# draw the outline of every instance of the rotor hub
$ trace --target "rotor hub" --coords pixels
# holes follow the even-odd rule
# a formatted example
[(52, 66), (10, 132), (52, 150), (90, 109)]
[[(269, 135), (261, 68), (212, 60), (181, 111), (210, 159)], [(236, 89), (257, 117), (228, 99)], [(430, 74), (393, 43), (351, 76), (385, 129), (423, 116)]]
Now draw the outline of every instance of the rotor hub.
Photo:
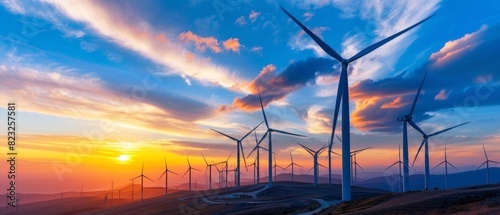
[(412, 116), (406, 115), (402, 117), (400, 117), (396, 120), (401, 121), (406, 121), (407, 122), (412, 120)]

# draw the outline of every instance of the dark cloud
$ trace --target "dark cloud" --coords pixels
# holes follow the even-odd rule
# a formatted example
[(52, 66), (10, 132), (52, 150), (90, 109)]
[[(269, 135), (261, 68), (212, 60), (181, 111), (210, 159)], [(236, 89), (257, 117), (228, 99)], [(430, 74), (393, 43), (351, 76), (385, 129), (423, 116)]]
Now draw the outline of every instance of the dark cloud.
[(251, 94), (241, 98), (234, 98), (233, 106), (243, 110), (252, 111), (260, 108), (258, 94), (261, 94), (264, 106), (271, 102), (285, 98), (288, 94), (304, 87), (308, 84), (315, 85), (315, 79), (318, 75), (322, 75), (334, 73), (333, 67), (337, 62), (331, 59), (321, 58), (308, 58), (307, 60), (296, 62), (290, 65), (279, 74), (275, 74), (276, 68), (272, 65), (266, 66), (256, 78), (251, 82), (250, 86)]
[(401, 123), (396, 121), (397, 117), (403, 116), (409, 112), (411, 104), (414, 98), (419, 85), (426, 71), (430, 72), (425, 82), (414, 113), (415, 121), (423, 120), (429, 118), (426, 112), (455, 108), (456, 116), (450, 122), (457, 123), (461, 121), (469, 121), (468, 115), (463, 107), (476, 107), (500, 104), (500, 61), (496, 60), (499, 56), (498, 51), (500, 47), (500, 25), (487, 29), (481, 30), (473, 34), (447, 43), (440, 53), (432, 56), (447, 56), (440, 59), (431, 57), (428, 62), (410, 73), (405, 73), (389, 78), (376, 81), (370, 80), (364, 80), (353, 86), (350, 91), (352, 96), (360, 104), (364, 104), (353, 112), (352, 121), (354, 126), (361, 130), (380, 132), (401, 132)]

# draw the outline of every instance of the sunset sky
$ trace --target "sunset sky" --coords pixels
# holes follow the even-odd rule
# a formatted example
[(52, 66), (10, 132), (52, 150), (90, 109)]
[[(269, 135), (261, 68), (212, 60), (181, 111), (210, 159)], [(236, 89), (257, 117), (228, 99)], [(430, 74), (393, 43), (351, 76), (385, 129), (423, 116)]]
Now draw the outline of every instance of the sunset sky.
[[(471, 123), (430, 139), (430, 160), (432, 168), (444, 159), (444, 144), (448, 144), (448, 159), (463, 171), (477, 168), (484, 160), (482, 144), (486, 147), (490, 159), (500, 161), (500, 51), (500, 2), (492, 0), (477, 2), (470, 1), (434, 0), (419, 1), (323, 0), (257, 1), (253, 0), (125, 1), (2, 0), (0, 10), (0, 102), (0, 117), (7, 118), (7, 102), (15, 101), (18, 109), (19, 188), (21, 192), (54, 192), (79, 190), (82, 185), (87, 189), (107, 189), (112, 181), (119, 185), (130, 183), (129, 179), (138, 175), (143, 161), (146, 175), (155, 180), (162, 174), (164, 156), (172, 170), (182, 175), (187, 169), (186, 155), (190, 157), (192, 166), (202, 170), (194, 175), (198, 183), (204, 183), (205, 166), (201, 152), (212, 162), (224, 161), (232, 151), (230, 167), (235, 163), (235, 143), (208, 129), (213, 128), (239, 138), (263, 120), (257, 96), (261, 93), (271, 127), (308, 136), (304, 139), (273, 134), (273, 147), (281, 166), (289, 165), (289, 153), (293, 152), (295, 161), (305, 167), (295, 173), (306, 173), (312, 165), (312, 157), (295, 143), (300, 142), (315, 150), (328, 143), (340, 69), (337, 61), (326, 54), (279, 9), (280, 4), (321, 37), (344, 57), (348, 58), (367, 46), (395, 33), (433, 14), (433, 18), (350, 65), (351, 149), (374, 147), (358, 156), (358, 162), (369, 172), (382, 171), (398, 159), (398, 146), (402, 141), (402, 125), (396, 118), (408, 113), (413, 99), (425, 72), (429, 72), (414, 113), (414, 120), (425, 132), (430, 133), (467, 121)], [(409, 128), (410, 160), (414, 157), (422, 138), (415, 130)], [(254, 147), (255, 141), (252, 134), (242, 143), (246, 154)], [(171, 176), (172, 185), (187, 182), (187, 177)], [(423, 155), (414, 164), (418, 174), (423, 172)], [(262, 177), (267, 171), (267, 156), (261, 155)], [(334, 173), (340, 171), (340, 157), (333, 157)], [(1, 122), (0, 129), (2, 138), (6, 139), (6, 122)], [(259, 138), (266, 132), (262, 126), (256, 130)], [(249, 169), (242, 178), (251, 179), (253, 172)], [(145, 186), (164, 186), (161, 180)], [(7, 162), (0, 162), (1, 170), (8, 170)], [(340, 152), (340, 145), (337, 140), (333, 149)], [(253, 155), (246, 162), (251, 164), (255, 159)], [(431, 173), (442, 173), (439, 167)]]

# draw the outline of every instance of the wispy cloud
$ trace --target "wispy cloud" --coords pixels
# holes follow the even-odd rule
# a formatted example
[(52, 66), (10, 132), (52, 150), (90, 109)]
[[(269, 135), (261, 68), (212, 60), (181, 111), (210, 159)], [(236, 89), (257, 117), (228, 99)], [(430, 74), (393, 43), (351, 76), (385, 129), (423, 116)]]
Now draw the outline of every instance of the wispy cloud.
[(254, 23), (261, 14), (261, 12), (255, 11), (252, 10), (248, 17), (251, 22)]

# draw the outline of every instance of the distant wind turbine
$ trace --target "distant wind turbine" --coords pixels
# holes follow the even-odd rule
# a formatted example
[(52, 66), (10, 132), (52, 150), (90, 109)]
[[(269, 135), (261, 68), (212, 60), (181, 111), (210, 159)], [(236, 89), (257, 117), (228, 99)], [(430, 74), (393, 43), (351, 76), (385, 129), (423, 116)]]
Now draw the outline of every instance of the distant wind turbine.
[(458, 168), (457, 168), (447, 160), (447, 155), (446, 144), (445, 146), (445, 150), (444, 157), (445, 155), (445, 160), (437, 165), (432, 169), (434, 169), (443, 164), (445, 165), (445, 189), (447, 189), (447, 183), (448, 179), (447, 181), (448, 173), (448, 165), (452, 166), (454, 168), (458, 171)]
[(241, 172), (240, 165), (240, 149), (243, 156), (243, 159), (246, 167), (246, 162), (244, 154), (242, 145), (242, 141), (252, 132), (264, 122), (261, 122), (245, 135), (240, 139), (238, 139), (223, 133), (213, 129), (210, 129), (230, 139), (235, 141), (237, 144), (236, 143), (237, 149), (237, 181), (235, 182), (237, 187), (241, 186), (240, 185), (240, 176)]
[(426, 190), (429, 188), (430, 184), (430, 176), (429, 161), (428, 142), (428, 138), (429, 138), (450, 130), (457, 127), (458, 127), (466, 124), (470, 122), (467, 122), (460, 124), (428, 135), (419, 128), (418, 125), (412, 125), (414, 128), (422, 134), (424, 138), (419, 148), (412, 164), (413, 167), (415, 165), (414, 164), (423, 145), (424, 146), (425, 144), (425, 154), (424, 152), (425, 160), (425, 185), (424, 189)]
[(253, 165), (253, 174), (254, 184), (256, 184), (256, 162), (257, 162), (255, 159), (253, 163), (247, 165), (246, 167), (249, 168), (247, 167), (252, 167)]
[(351, 163), (352, 167), (354, 170), (354, 179), (353, 184), (356, 185), (357, 185), (357, 167), (361, 168), (364, 172), (364, 169), (358, 164), (356, 159), (356, 155), (361, 152), (372, 148), (373, 147), (368, 147), (363, 149), (352, 151), (350, 155), (351, 159)]
[[(337, 93), (332, 130), (330, 141), (330, 150), (333, 143), (335, 129), (341, 100), (342, 98), (342, 137), (343, 141), (342, 146), (342, 155), (343, 153), (342, 162), (342, 200), (345, 201), (351, 200), (351, 195), (350, 162), (350, 157), (348, 156), (350, 152), (350, 141), (349, 98), (348, 87), (349, 89), (348, 78), (348, 65), (358, 59), (366, 55), (392, 40), (424, 22), (433, 16), (432, 15), (413, 25), (397, 33), (374, 44), (360, 51), (352, 57), (347, 59), (342, 57), (332, 48), (301, 23), (298, 20), (282, 7), (280, 8), (298, 25), (329, 55), (342, 63), (342, 68)], [(408, 146), (404, 146), (404, 150)]]
[(201, 170), (191, 167), (190, 162), (188, 157), (187, 156), (188, 168), (187, 170), (182, 177), (184, 177), (189, 171), (189, 191), (192, 191), (191, 183), (192, 179), (191, 181), (192, 178), (191, 175), (192, 177), (192, 170), (200, 171)]
[(402, 175), (401, 173), (403, 161), (402, 163), (401, 159), (401, 145), (397, 145), (399, 146), (398, 159), (398, 161), (397, 161), (385, 169), (385, 172), (393, 166), (397, 164), (398, 164), (398, 191), (401, 192), (402, 192)]
[[(283, 170), (284, 170), (284, 168), (278, 165), (277, 164), (276, 160), (276, 156), (272, 157), (274, 158), (274, 163), (273, 167), (274, 171), (274, 181), (277, 181), (277, 168), (279, 168)], [(276, 155), (275, 152), (274, 154)]]
[(254, 132), (256, 145), (252, 150), (247, 157), (247, 159), (255, 150), (256, 152), (256, 161), (257, 177), (256, 175), (257, 180), (257, 184), (261, 183), (260, 182), (260, 149), (262, 149), (266, 151), (268, 151), (267, 149), (259, 145), (258, 139), (255, 130)]
[(169, 172), (174, 174), (177, 175), (178, 175), (178, 174), (168, 169), (167, 163), (166, 161), (166, 157), (165, 160), (165, 169), (161, 176), (157, 179), (160, 180), (163, 175), (165, 175), (165, 195), (169, 194), (168, 193), (168, 174)]
[(291, 167), (291, 179), (293, 183), (294, 181), (294, 166), (297, 166), (302, 167), (302, 166), (298, 164), (293, 161), (292, 153), (290, 151), (290, 155), (291, 163), (286, 167), (285, 167), (283, 171), (284, 171), (289, 167)]
[(318, 162), (318, 156), (326, 149), (327, 145), (322, 146), (321, 148), (316, 151), (313, 150), (306, 146), (299, 143), (296, 144), (298, 144), (303, 148), (312, 156), (313, 156), (313, 167), (314, 171), (313, 182), (314, 180), (313, 185), (316, 186), (318, 185), (319, 170), (318, 167), (319, 163)]
[(203, 154), (204, 153), (201, 153), (204, 160), (207, 166), (205, 171), (205, 175), (206, 175), (206, 171), (209, 170), (209, 190), (212, 190), (212, 166), (214, 166), (217, 164), (209, 164)]
[[(217, 163), (213, 163), (216, 164), (215, 166), (219, 173), (219, 188), (223, 187), (222, 186), (221, 181), (224, 182), (224, 180), (220, 180), (224, 178), (223, 176), (224, 170), (226, 174), (225, 175), (226, 181), (225, 186), (226, 188), (228, 184), (227, 182), (228, 172), (227, 168), (228, 166), (228, 162), (231, 156), (232, 156), (232, 152), (231, 152), (227, 159), (224, 161)], [(225, 167), (224, 167), (220, 169), (216, 166), (220, 164), (225, 164)], [(222, 172), (222, 176), (221, 174)]]
[[(328, 147), (328, 157), (327, 155), (328, 161), (329, 183), (331, 186), (332, 182), (332, 159), (331, 154), (335, 154), (340, 156), (341, 155), (337, 153), (332, 150), (332, 149), (334, 142), (332, 139)], [(337, 135), (336, 135), (338, 139), (342, 142), (339, 136)]]
[(145, 200), (144, 199), (144, 178), (145, 178), (153, 182), (153, 180), (144, 175), (144, 163), (142, 163), (142, 166), (141, 175), (138, 176), (131, 179), (132, 180), (133, 180), (140, 177), (141, 179), (141, 201)]
[(268, 144), (269, 142), (268, 151), (268, 172), (269, 170), (268, 179), (268, 187), (272, 187), (272, 167), (273, 169), (272, 163), (273, 159), (272, 142), (272, 132), (275, 132), (283, 134), (301, 137), (305, 137), (307, 136), (292, 133), (270, 128), (264, 109), (264, 108), (260, 94), (259, 93), (259, 98), (262, 111), (264, 120), (267, 130), (257, 145), (261, 145), (260, 144), (264, 139), (267, 135), (269, 135)]
[(500, 162), (495, 161), (491, 160), (489, 160), (489, 159), (486, 152), (484, 145), (483, 144), (483, 149), (486, 160), (486, 161), (481, 164), (476, 171), (480, 169), (485, 163), (486, 165), (486, 174), (487, 184), (489, 184), (489, 165), (490, 161), (492, 163), (500, 164)]

